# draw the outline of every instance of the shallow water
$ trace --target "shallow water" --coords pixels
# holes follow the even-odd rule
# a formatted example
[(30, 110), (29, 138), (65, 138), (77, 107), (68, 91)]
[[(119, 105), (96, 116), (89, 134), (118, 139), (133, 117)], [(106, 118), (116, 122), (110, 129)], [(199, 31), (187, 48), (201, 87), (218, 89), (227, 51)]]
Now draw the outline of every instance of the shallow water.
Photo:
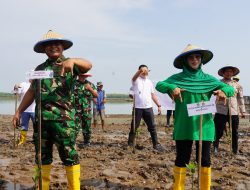
[(33, 187), (29, 187), (16, 183), (14, 183), (6, 181), (0, 179), (0, 189), (3, 190), (31, 190), (32, 188)]
[[(117, 102), (111, 103), (110, 102), (105, 104), (105, 113), (108, 114), (131, 114), (132, 108), (132, 103), (128, 102), (120, 103), (122, 102), (115, 103)], [(13, 100), (6, 100), (0, 99), (0, 114), (5, 114), (9, 115), (14, 114), (15, 108), (15, 101)], [(21, 102), (18, 102), (18, 106), (20, 103)]]

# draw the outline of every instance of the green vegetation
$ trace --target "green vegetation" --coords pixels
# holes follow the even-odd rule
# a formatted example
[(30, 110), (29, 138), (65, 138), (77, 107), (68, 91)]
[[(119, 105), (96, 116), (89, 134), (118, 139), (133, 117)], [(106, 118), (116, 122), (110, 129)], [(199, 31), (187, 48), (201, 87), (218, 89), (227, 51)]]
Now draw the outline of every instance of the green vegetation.
[[(128, 102), (132, 101), (132, 99), (128, 97), (130, 96), (126, 94), (119, 94), (113, 93), (111, 94), (107, 94), (107, 101), (112, 103), (113, 102)], [(13, 99), (15, 98), (13, 94), (12, 93), (8, 93), (0, 92), (0, 99)]]
[(194, 176), (197, 165), (195, 162), (191, 162), (188, 164), (186, 164), (186, 166), (191, 173), (192, 181), (192, 190), (194, 189)]
[(132, 100), (129, 96), (128, 94), (118, 94), (115, 93), (111, 94), (107, 94), (107, 101), (110, 102), (128, 102), (132, 101)]
[(0, 98), (3, 99), (14, 99), (15, 98), (13, 94), (12, 93), (8, 93), (0, 92)]
[(107, 98), (116, 98), (125, 99), (129, 98), (129, 95), (127, 94), (119, 94), (113, 93), (111, 94), (107, 94)]
[(0, 92), (0, 97), (13, 97), (13, 94), (12, 93), (8, 93)]

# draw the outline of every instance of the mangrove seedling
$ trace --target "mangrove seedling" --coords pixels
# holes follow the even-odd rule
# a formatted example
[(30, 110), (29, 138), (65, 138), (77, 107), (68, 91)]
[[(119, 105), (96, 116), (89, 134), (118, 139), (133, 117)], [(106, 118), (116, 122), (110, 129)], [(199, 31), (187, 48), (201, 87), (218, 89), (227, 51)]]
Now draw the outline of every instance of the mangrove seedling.
[(186, 166), (191, 173), (192, 183), (192, 190), (193, 190), (194, 186), (194, 176), (197, 164), (195, 162), (191, 162), (188, 164), (186, 164)]

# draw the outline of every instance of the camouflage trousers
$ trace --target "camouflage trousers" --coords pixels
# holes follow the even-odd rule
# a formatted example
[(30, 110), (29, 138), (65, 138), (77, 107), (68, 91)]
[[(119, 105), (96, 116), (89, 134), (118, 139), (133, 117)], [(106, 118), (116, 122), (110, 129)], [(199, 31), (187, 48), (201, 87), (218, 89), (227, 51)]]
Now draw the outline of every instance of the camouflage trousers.
[(89, 134), (90, 136), (91, 132), (91, 126), (92, 116), (91, 111), (87, 111), (89, 112), (85, 112), (81, 114), (77, 114), (78, 122), (79, 131), (81, 127), (83, 135), (85, 134)]
[[(79, 160), (78, 155), (76, 149), (76, 142), (77, 130), (76, 126), (75, 121), (42, 121), (41, 132), (41, 155), (42, 165), (47, 165), (52, 163), (53, 161), (53, 145), (55, 144), (58, 150), (59, 154), (61, 160), (65, 166), (70, 166), (79, 164)], [(34, 132), (33, 137), (35, 145), (36, 153), (36, 163), (38, 163), (38, 127), (37, 122), (34, 126)]]
[(91, 128), (92, 114), (90, 113), (84, 113), (82, 116), (82, 130), (83, 134), (91, 134)]

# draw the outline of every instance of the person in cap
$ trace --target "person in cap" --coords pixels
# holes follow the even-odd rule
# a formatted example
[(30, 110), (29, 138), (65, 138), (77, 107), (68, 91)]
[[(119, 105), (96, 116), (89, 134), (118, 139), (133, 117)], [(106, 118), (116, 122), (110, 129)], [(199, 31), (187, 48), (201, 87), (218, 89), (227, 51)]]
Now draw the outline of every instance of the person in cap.
[(240, 78), (240, 76), (238, 75), (234, 76), (232, 78), (234, 81), (239, 82)]
[(101, 82), (97, 82), (97, 87), (98, 97), (93, 99), (94, 100), (93, 113), (94, 123), (93, 123), (95, 128), (97, 124), (97, 115), (99, 115), (101, 120), (102, 129), (104, 132), (105, 124), (105, 105), (104, 105), (106, 102), (106, 97), (105, 90), (103, 90), (103, 83)]
[(230, 120), (231, 118), (232, 130), (232, 150), (234, 154), (237, 154), (238, 150), (238, 134), (239, 118), (239, 114), (240, 112), (242, 118), (246, 117), (245, 116), (245, 107), (244, 103), (243, 90), (239, 83), (232, 79), (234, 77), (240, 72), (238, 68), (233, 66), (226, 66), (219, 69), (218, 74), (219, 76), (223, 77), (221, 81), (231, 86), (235, 89), (235, 93), (233, 97), (230, 97), (227, 101), (225, 105), (224, 102), (217, 102), (216, 106), (217, 110), (216, 114), (215, 115), (214, 120), (216, 131), (216, 139), (213, 144), (214, 148), (214, 153), (217, 154), (218, 152), (220, 138), (223, 136), (223, 132), (225, 129), (227, 121), (228, 122), (230, 126)]
[[(174, 61), (174, 66), (179, 69), (182, 69), (182, 72), (173, 75), (163, 81), (157, 83), (156, 89), (162, 93), (168, 93), (175, 101), (175, 114), (173, 138), (176, 143), (176, 157), (174, 169), (174, 189), (184, 189), (186, 172), (186, 164), (189, 163), (192, 150), (193, 141), (196, 141), (196, 160), (198, 163), (198, 148), (200, 119), (200, 115), (189, 117), (188, 115), (187, 104), (197, 103), (203, 101), (209, 101), (212, 94), (215, 94), (219, 100), (225, 100), (226, 98), (234, 95), (234, 88), (220, 81), (214, 77), (203, 72), (202, 66), (210, 61), (213, 56), (212, 52), (194, 45), (189, 44), (180, 55), (177, 56)], [(211, 179), (211, 172), (210, 149), (211, 144), (214, 140), (215, 132), (214, 124), (212, 114), (203, 114), (202, 133), (202, 150), (201, 173), (201, 189), (206, 190), (210, 189)]]
[(91, 145), (90, 144), (91, 136), (91, 126), (92, 116), (91, 111), (92, 113), (92, 107), (91, 105), (93, 98), (97, 98), (98, 96), (97, 90), (94, 84), (90, 82), (87, 78), (92, 76), (88, 71), (87, 73), (81, 74), (78, 75), (78, 78), (75, 83), (74, 89), (76, 106), (76, 110), (79, 122), (80, 127), (81, 127), (84, 140), (83, 144), (87, 146)]
[(156, 126), (154, 119), (154, 115), (152, 106), (152, 99), (158, 108), (158, 114), (161, 114), (161, 106), (155, 93), (154, 88), (152, 81), (148, 78), (148, 75), (149, 71), (147, 66), (145, 65), (140, 65), (137, 71), (134, 75), (132, 79), (132, 90), (134, 98), (134, 103), (135, 109), (134, 107), (135, 115), (135, 126), (133, 126), (134, 124), (134, 116), (131, 123), (131, 126), (128, 138), (128, 146), (133, 146), (135, 140), (136, 130), (139, 128), (142, 117), (146, 124), (152, 140), (153, 148), (160, 152), (164, 152), (164, 149), (158, 141)]
[[(63, 52), (71, 47), (73, 43), (59, 34), (50, 30), (48, 33), (43, 36), (43, 39), (37, 42), (34, 47), (34, 51), (38, 53), (43, 53), (47, 55), (47, 60), (36, 67), (35, 71), (46, 70), (52, 70), (54, 74), (53, 78), (41, 79), (41, 92), (38, 91), (38, 80), (33, 80), (31, 86), (26, 93), (14, 116), (12, 121), (15, 128), (18, 124), (20, 115), (35, 99), (37, 106), (38, 104), (38, 98), (40, 93), (41, 99), (41, 126), (41, 144), (42, 148), (41, 152), (42, 172), (42, 190), (49, 190), (50, 180), (50, 175), (51, 165), (53, 161), (53, 145), (56, 145), (62, 162), (65, 167), (68, 181), (68, 189), (80, 190), (80, 168), (79, 159), (75, 145), (76, 141), (77, 127), (75, 121), (75, 104), (73, 87), (75, 79), (79, 73), (85, 73), (92, 68), (92, 65), (89, 61), (79, 58), (68, 58), (64, 57)], [(36, 163), (38, 163), (38, 143), (39, 139), (38, 132), (38, 106), (36, 107), (36, 119), (34, 127), (34, 135), (33, 135), (36, 153)]]
[[(25, 110), (21, 113), (21, 127), (20, 136), (19, 140), (18, 145), (19, 146), (25, 143), (27, 138), (27, 134), (29, 127), (29, 123), (30, 119), (31, 121), (34, 126), (35, 118), (35, 101), (33, 101), (31, 105)], [(22, 82), (14, 86), (14, 93), (16, 93), (20, 95), (20, 101), (22, 101), (24, 97), (25, 94), (30, 87), (32, 81), (31, 79), (28, 81)]]

